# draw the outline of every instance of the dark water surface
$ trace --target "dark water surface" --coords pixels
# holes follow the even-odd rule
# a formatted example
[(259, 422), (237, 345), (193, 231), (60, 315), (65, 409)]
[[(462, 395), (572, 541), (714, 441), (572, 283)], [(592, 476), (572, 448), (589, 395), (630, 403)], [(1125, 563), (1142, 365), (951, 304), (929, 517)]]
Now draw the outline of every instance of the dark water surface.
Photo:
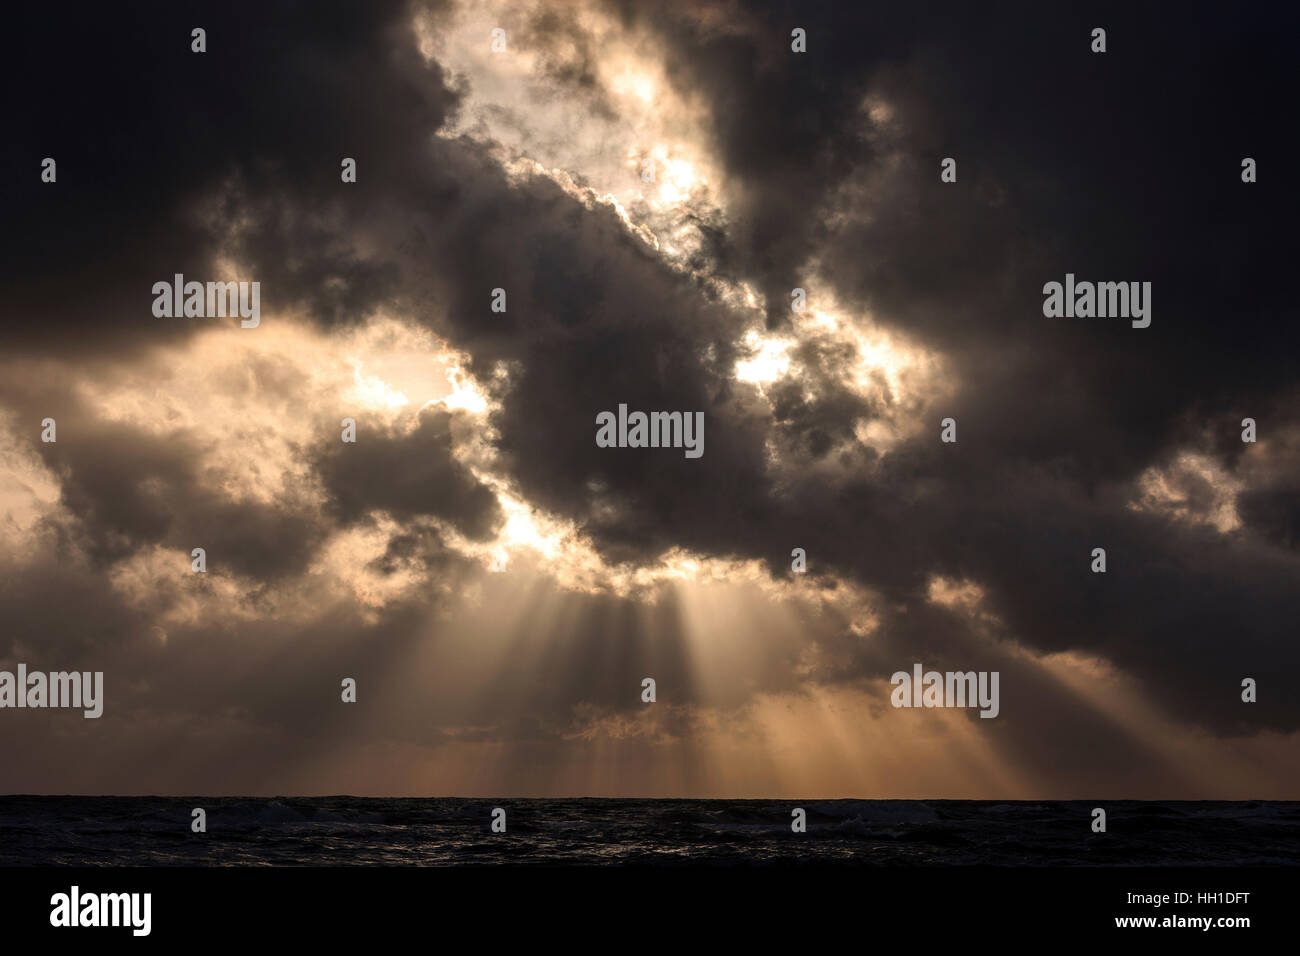
[[(475, 800), (460, 798), (208, 798), (0, 796), (0, 865), (296, 865), (619, 864), (749, 866), (804, 864), (893, 865), (1300, 865), (1300, 802), (990, 801), (527, 799)], [(508, 833), (492, 834), (489, 821), (493, 806), (506, 808)], [(1108, 833), (1091, 833), (1091, 810), (1097, 805), (1106, 809)], [(791, 809), (799, 805), (807, 811), (807, 833), (791, 833)], [(191, 833), (191, 809), (206, 809), (208, 833)]]

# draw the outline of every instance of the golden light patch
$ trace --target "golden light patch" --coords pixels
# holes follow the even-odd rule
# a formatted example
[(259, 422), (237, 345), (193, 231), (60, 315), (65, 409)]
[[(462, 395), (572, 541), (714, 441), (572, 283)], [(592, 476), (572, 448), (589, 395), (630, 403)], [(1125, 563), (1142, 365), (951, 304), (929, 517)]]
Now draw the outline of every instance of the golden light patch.
[[(576, 2), (565, 6), (563, 31), (554, 29), (554, 6), (537, 0), (494, 1), (415, 15), (415, 28), (423, 55), (447, 70), (462, 99), (459, 110), (437, 133), (445, 139), (467, 138), (484, 146), (511, 176), (546, 176), (588, 206), (600, 203), (613, 207), (627, 227), (674, 266), (682, 269), (705, 244), (697, 223), (724, 213), (711, 184), (720, 182), (722, 166), (710, 150), (712, 119), (707, 103), (678, 89), (665, 72), (662, 39), (651, 30), (629, 25), (600, 3)], [(492, 53), (488, 39), (491, 29), (503, 25), (510, 36), (507, 53)], [(556, 96), (556, 86), (578, 76), (585, 82), (567, 85), (564, 96)]]
[(781, 377), (789, 370), (791, 362), (789, 353), (794, 341), (789, 339), (763, 336), (756, 330), (751, 329), (744, 337), (743, 343), (750, 352), (752, 357), (737, 362), (735, 376), (737, 380), (761, 385), (769, 383)]
[(20, 425), (16, 415), (8, 414), (0, 421), (0, 547), (10, 561), (30, 557), (35, 545), (40, 522), (59, 511), (60, 485), (57, 478), (19, 436)]
[(1150, 467), (1137, 478), (1137, 494), (1128, 504), (1129, 509), (1166, 516), (1189, 524), (1202, 524), (1212, 526), (1221, 533), (1229, 533), (1241, 527), (1241, 520), (1236, 508), (1237, 497), (1246, 484), (1241, 479), (1226, 471), (1210, 456), (1191, 451), (1178, 453), (1167, 465)]

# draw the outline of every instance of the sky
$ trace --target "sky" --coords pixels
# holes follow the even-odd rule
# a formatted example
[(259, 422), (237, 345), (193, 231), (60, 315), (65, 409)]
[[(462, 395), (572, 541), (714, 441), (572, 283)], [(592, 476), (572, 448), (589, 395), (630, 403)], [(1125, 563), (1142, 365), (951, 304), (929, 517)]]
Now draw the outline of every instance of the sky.
[[(29, 793), (732, 797), (1300, 799), (1300, 496), (1294, 276), (1294, 12), (1261, 5), (1052, 4), (844, 4), (488, 1), (28, 6), (10, 15), (0, 274), (0, 669), (103, 671), (105, 713), (0, 708), (0, 792)], [(891, 674), (924, 669), (999, 673), (1000, 712), (891, 706)], [(596, 416), (618, 408), (703, 413), (705, 452), (598, 446)], [(1151, 323), (1043, 315), (1044, 283), (1081, 280), (1151, 282)], [(154, 282), (259, 281), (261, 319), (155, 316)]]

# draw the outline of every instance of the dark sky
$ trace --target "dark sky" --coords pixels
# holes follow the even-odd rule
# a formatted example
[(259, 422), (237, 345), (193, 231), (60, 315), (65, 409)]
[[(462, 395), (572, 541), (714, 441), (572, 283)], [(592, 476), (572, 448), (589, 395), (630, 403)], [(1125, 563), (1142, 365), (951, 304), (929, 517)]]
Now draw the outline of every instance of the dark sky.
[[(1218, 797), (1297, 797), (1300, 498), (1294, 275), (1295, 12), (1276, 4), (973, 4), (494, 3), (336, 3), (29, 5), (8, 15), (0, 377), (0, 668), (104, 670), (105, 717), (0, 709), (0, 791), (39, 792)], [(890, 708), (888, 675), (913, 666), (1001, 671), (1001, 714)], [(618, 407), (705, 413), (705, 453), (596, 446), (595, 417)], [(260, 282), (262, 320), (154, 317), (151, 285), (173, 277)], [(1151, 282), (1151, 322), (1043, 316), (1043, 283), (1078, 280)], [(340, 701), (340, 680), (357, 679), (358, 703)], [(808, 573), (791, 573), (791, 549), (807, 550)], [(208, 572), (190, 573), (193, 547), (206, 549)], [(357, 159), (357, 182), (341, 182), (342, 158)], [(1258, 703), (1242, 703), (1244, 677), (1258, 681)], [(40, 181), (42, 158), (57, 160), (57, 182)], [(957, 443), (939, 441), (945, 417), (957, 420)], [(1241, 442), (1242, 418), (1257, 421), (1258, 442)], [(1242, 158), (1257, 160), (1258, 182), (1242, 182)], [(793, 28), (807, 30), (807, 53), (791, 52)], [(1106, 29), (1106, 53), (1090, 51), (1092, 28)], [(192, 28), (206, 29), (207, 52), (191, 52)], [(1107, 573), (1090, 572), (1095, 547), (1106, 548)], [(940, 181), (943, 158), (957, 160), (957, 182)], [(345, 417), (357, 421), (357, 443), (339, 440)], [(57, 442), (41, 442), (43, 418), (57, 420)]]

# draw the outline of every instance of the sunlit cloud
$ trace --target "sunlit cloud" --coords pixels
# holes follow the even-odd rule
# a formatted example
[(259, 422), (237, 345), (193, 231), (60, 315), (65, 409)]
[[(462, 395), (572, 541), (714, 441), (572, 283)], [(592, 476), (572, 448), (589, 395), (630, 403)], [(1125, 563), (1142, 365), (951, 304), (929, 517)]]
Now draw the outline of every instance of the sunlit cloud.
[[(415, 27), (424, 55), (449, 70), (464, 99), (457, 115), (438, 134), (446, 138), (467, 137), (491, 147), (511, 174), (544, 175), (586, 203), (612, 206), (631, 231), (679, 268), (704, 246), (698, 223), (724, 214), (714, 184), (719, 183), (721, 166), (708, 147), (709, 114), (706, 105), (683, 94), (665, 74), (660, 39), (647, 31), (631, 32), (600, 3), (567, 4), (561, 27), (551, 6), (532, 0), (495, 0), (416, 17)], [(507, 52), (493, 53), (487, 38), (497, 26), (507, 31)], [(556, 83), (564, 85), (565, 97), (556, 97)]]
[(1137, 480), (1138, 493), (1128, 506), (1134, 510), (1166, 516), (1189, 523), (1210, 525), (1223, 534), (1240, 528), (1241, 521), (1236, 509), (1236, 497), (1244, 486), (1244, 482), (1226, 470), (1210, 456), (1191, 452), (1178, 454), (1166, 467), (1147, 469)]

